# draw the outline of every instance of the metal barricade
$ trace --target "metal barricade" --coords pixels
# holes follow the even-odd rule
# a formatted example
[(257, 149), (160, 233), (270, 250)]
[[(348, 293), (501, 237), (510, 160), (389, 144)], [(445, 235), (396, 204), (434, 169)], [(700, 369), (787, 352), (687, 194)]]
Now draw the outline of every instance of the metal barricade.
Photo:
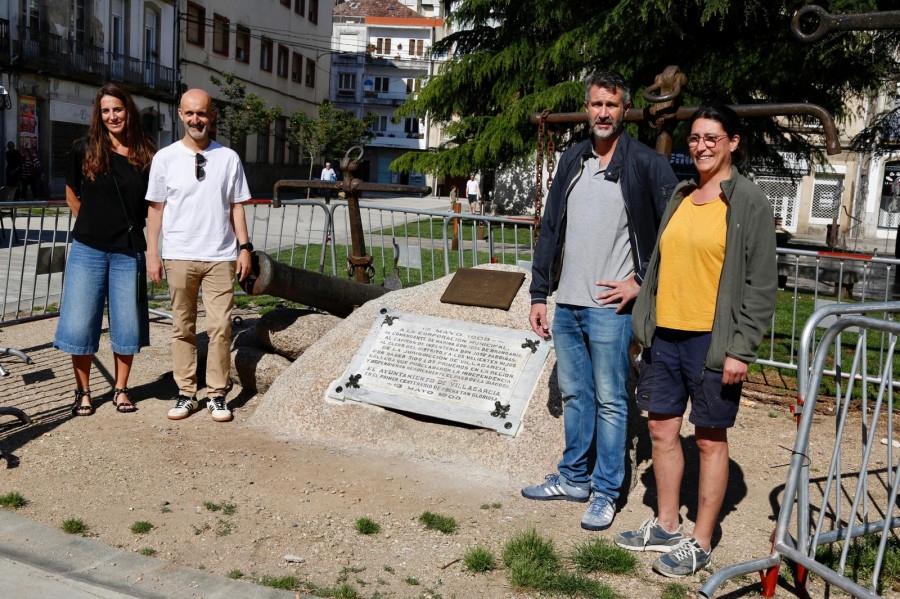
[[(718, 587), (730, 578), (760, 570), (763, 583), (763, 597), (773, 596), (782, 559), (795, 563), (797, 588), (805, 596), (809, 572), (855, 597), (873, 599), (878, 597), (880, 575), (892, 529), (900, 526), (900, 515), (896, 504), (900, 481), (900, 465), (895, 462), (893, 412), (894, 408), (893, 379), (897, 338), (900, 333), (900, 323), (889, 318), (900, 311), (900, 302), (881, 302), (862, 305), (842, 304), (822, 307), (806, 322), (800, 339), (797, 413), (799, 422), (770, 556), (723, 568), (712, 575), (699, 591), (703, 597), (712, 597)], [(826, 364), (830, 357), (835, 362), (834, 413), (836, 417), (834, 436), (822, 442), (820, 434), (813, 444), (811, 433), (823, 377), (827, 375)], [(875, 551), (867, 580), (861, 585), (848, 576), (848, 556), (856, 538), (877, 535)], [(846, 378), (846, 391), (842, 393), (843, 352), (838, 336), (855, 327), (856, 347)], [(809, 480), (813, 460), (828, 463), (827, 475), (814, 481)], [(858, 405), (862, 414), (859, 431), (848, 424), (851, 404)], [(872, 333), (888, 338), (886, 347), (870, 348), (867, 341)], [(832, 321), (819, 342), (811, 362), (817, 327), (824, 321)], [(793, 519), (797, 527), (796, 539), (791, 537), (788, 529)], [(839, 555), (835, 555), (833, 543), (841, 543)], [(845, 504), (849, 501), (849, 512), (845, 512)]]

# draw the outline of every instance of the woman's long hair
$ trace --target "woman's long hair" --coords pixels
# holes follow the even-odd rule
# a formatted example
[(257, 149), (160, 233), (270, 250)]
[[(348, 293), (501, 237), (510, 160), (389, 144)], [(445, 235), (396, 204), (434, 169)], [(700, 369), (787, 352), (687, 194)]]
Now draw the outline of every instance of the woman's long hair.
[(82, 168), (85, 177), (93, 181), (97, 174), (106, 174), (110, 172), (110, 158), (112, 147), (108, 131), (101, 117), (101, 99), (107, 95), (121, 100), (125, 108), (126, 121), (125, 125), (126, 145), (129, 149), (128, 161), (133, 167), (142, 172), (149, 170), (152, 159), (156, 149), (155, 144), (149, 137), (141, 124), (138, 110), (130, 94), (115, 83), (108, 83), (99, 90), (94, 100), (90, 127), (85, 142), (85, 156)]

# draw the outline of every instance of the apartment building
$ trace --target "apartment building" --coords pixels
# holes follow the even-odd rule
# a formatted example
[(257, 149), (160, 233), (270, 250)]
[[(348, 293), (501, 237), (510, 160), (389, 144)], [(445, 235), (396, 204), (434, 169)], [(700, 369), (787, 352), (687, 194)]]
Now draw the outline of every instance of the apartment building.
[(285, 133), (289, 116), (299, 111), (315, 116), (319, 104), (328, 98), (331, 59), (332, 3), (327, 0), (264, 0), (258, 3), (239, 0), (189, 0), (181, 5), (185, 18), (180, 29), (180, 67), (183, 86), (205, 88), (215, 97), (218, 91), (210, 80), (210, 75), (233, 74), (247, 84), (247, 91), (255, 93), (269, 105), (281, 107), (283, 115), (267, 129), (240, 142), (219, 138), (224, 145), (231, 146), (243, 157), (252, 193), (270, 192), (276, 180), (287, 178), (299, 178), (302, 153), (286, 144)]
[(93, 100), (98, 88), (108, 81), (119, 82), (132, 93), (145, 125), (162, 145), (170, 143), (175, 131), (173, 121), (176, 86), (174, 62), (176, 15), (174, 2), (164, 0), (107, 0), (100, 2), (85, 0), (21, 0), (0, 6), (0, 80), (4, 93), (0, 94), (0, 138), (36, 153), (42, 162), (46, 179), (40, 194), (63, 198), (67, 156), (73, 142), (87, 133)]
[(431, 46), (445, 35), (443, 8), (439, 2), (430, 3), (419, 0), (352, 0), (337, 4), (334, 8), (334, 30), (331, 44), (335, 51), (331, 58), (331, 100), (336, 107), (352, 111), (359, 119), (370, 114), (374, 116), (373, 132), (375, 136), (365, 149), (362, 177), (369, 181), (418, 185), (433, 184), (432, 176), (414, 172), (408, 174), (391, 171), (390, 163), (407, 151), (427, 151), (441, 143), (440, 129), (431, 123), (427, 114), (400, 118), (395, 115), (396, 109), (427, 82), (428, 77), (434, 74), (445, 56), (432, 57)]

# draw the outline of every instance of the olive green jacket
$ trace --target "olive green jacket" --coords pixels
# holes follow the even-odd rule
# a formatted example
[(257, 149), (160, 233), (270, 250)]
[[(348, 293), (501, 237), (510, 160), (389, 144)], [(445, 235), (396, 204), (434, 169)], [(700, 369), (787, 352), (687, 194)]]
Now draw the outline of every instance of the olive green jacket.
[[(757, 350), (768, 327), (775, 307), (777, 284), (775, 229), (771, 204), (759, 187), (733, 169), (731, 177), (721, 184), (727, 203), (726, 216), (727, 229), (725, 253), (716, 302), (710, 347), (705, 360), (705, 367), (715, 371), (722, 371), (725, 357), (729, 356), (749, 364), (757, 359)], [(684, 181), (677, 186), (664, 214), (654, 250), (639, 294), (633, 309), (633, 327), (636, 339), (646, 347), (651, 346), (656, 327), (656, 300), (659, 275), (659, 240), (672, 215), (685, 197), (696, 189), (695, 181)]]

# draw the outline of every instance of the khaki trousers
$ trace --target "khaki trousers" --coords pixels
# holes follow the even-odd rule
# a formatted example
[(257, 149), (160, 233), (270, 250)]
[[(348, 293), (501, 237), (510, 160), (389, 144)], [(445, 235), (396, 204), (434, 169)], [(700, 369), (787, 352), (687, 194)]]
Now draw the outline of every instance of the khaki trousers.
[(206, 312), (206, 327), (209, 340), (206, 375), (207, 397), (224, 396), (227, 390), (230, 367), (231, 314), (234, 302), (234, 281), (236, 262), (208, 262), (177, 260), (165, 260), (166, 277), (170, 292), (173, 315), (172, 349), (174, 378), (181, 394), (194, 398), (197, 392), (197, 348), (196, 329), (198, 293), (202, 286), (204, 308)]

